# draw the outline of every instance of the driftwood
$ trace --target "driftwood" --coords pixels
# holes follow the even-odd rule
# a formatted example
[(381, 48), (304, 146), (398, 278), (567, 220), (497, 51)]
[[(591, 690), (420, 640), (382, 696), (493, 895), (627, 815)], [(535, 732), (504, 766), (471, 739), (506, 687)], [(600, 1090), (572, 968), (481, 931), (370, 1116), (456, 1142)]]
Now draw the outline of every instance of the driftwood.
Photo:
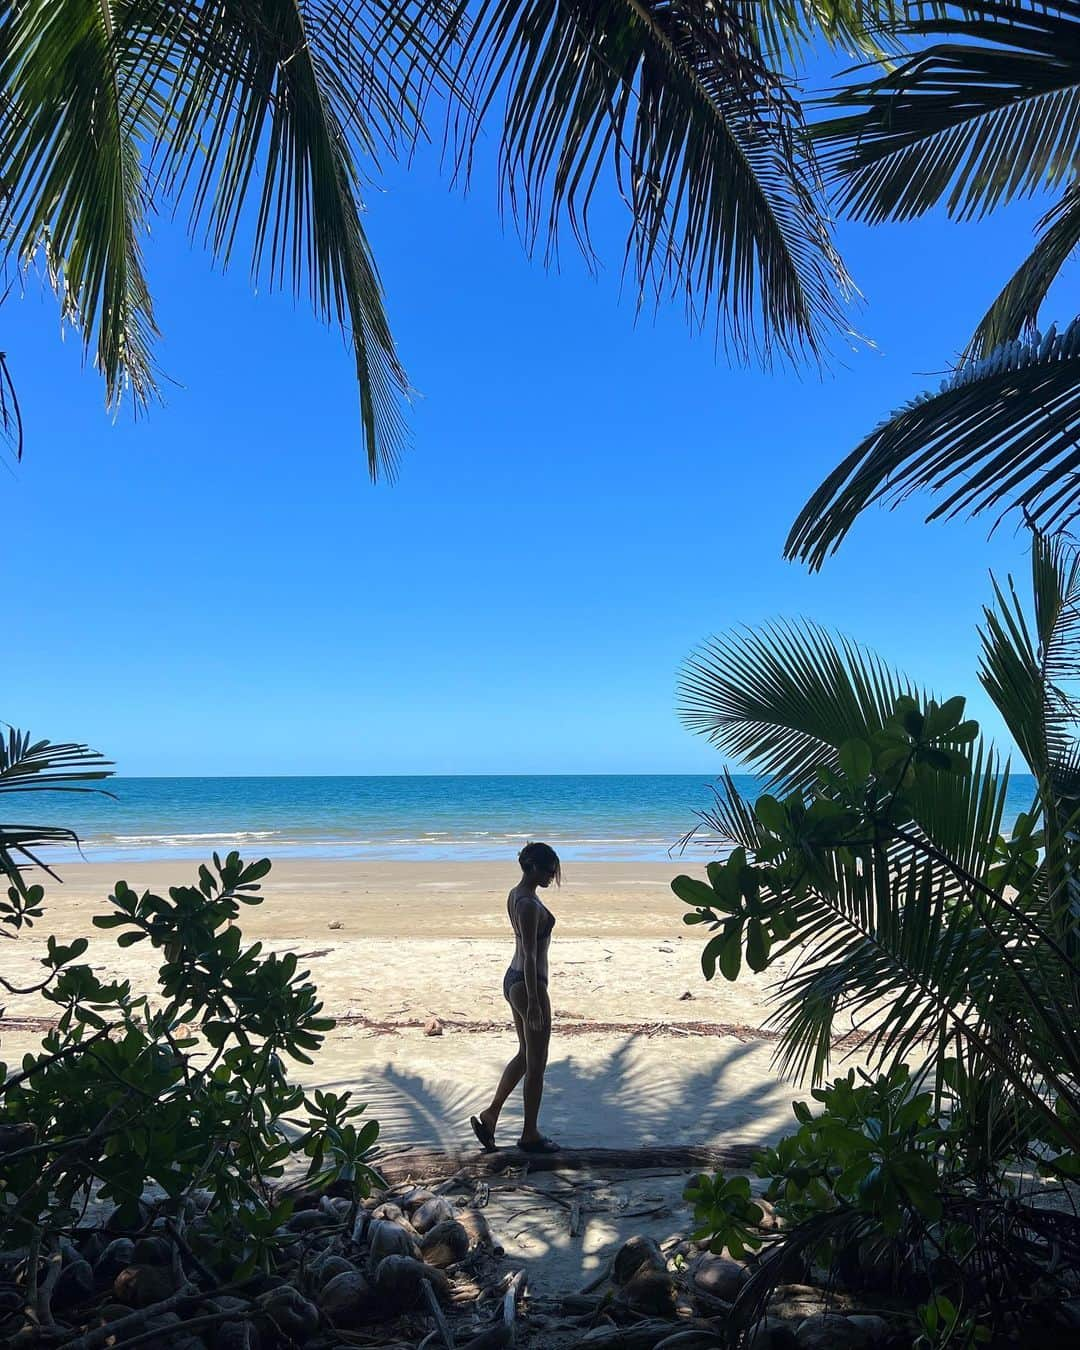
[(423, 1147), (386, 1154), (376, 1161), (377, 1168), (391, 1185), (411, 1179), (437, 1177), (452, 1173), (455, 1181), (495, 1175), (511, 1169), (526, 1168), (533, 1172), (597, 1169), (603, 1171), (638, 1170), (646, 1169), (697, 1170), (724, 1168), (747, 1170), (760, 1150), (757, 1145), (734, 1143), (723, 1148), (691, 1146), (656, 1146), (620, 1149), (596, 1148), (565, 1148), (556, 1153), (536, 1154), (509, 1147), (489, 1153)]

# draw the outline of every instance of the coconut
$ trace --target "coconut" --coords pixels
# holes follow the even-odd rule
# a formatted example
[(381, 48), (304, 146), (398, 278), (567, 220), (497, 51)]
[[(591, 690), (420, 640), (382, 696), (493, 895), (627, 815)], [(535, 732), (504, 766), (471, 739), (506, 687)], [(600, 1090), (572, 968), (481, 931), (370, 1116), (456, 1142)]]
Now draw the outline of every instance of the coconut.
[(412, 1213), (412, 1223), (415, 1229), (421, 1234), (426, 1232), (437, 1224), (455, 1218), (456, 1214), (454, 1207), (444, 1198), (439, 1195), (424, 1203)]
[(469, 1235), (463, 1225), (454, 1218), (437, 1224), (424, 1235), (420, 1243), (420, 1252), (423, 1260), (432, 1266), (443, 1267), (449, 1266), (463, 1259), (468, 1252), (470, 1245)]
[(372, 1220), (368, 1229), (369, 1265), (373, 1271), (387, 1256), (418, 1257), (419, 1253), (416, 1243), (407, 1231), (399, 1225), (386, 1220)]
[(389, 1255), (381, 1261), (375, 1273), (375, 1289), (379, 1299), (394, 1311), (405, 1311), (417, 1305), (422, 1297), (422, 1287), (425, 1282), (431, 1285), (437, 1294), (446, 1297), (449, 1293), (449, 1282), (442, 1272), (411, 1257), (400, 1255)]

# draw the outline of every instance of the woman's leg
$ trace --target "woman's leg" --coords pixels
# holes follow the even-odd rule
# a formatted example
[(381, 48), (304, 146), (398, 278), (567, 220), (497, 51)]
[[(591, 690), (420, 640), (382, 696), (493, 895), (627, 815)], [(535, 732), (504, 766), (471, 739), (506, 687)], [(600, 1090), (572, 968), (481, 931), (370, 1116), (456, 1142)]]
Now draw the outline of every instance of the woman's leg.
[(522, 1017), (515, 1007), (511, 1004), (515, 1028), (518, 1038), (518, 1051), (504, 1069), (490, 1106), (480, 1114), (480, 1119), (493, 1133), (505, 1101), (526, 1073), (526, 1050), (525, 1029)]
[(544, 1012), (543, 1026), (538, 1030), (529, 1027), (526, 1020), (528, 998), (524, 983), (520, 983), (511, 988), (510, 995), (516, 1023), (520, 1023), (519, 1035), (523, 1037), (525, 1057), (524, 1094), (524, 1119), (521, 1139), (522, 1143), (532, 1143), (542, 1138), (538, 1126), (538, 1119), (542, 1097), (551, 1031), (551, 1018), (550, 1003), (546, 987), (542, 986), (540, 991)]

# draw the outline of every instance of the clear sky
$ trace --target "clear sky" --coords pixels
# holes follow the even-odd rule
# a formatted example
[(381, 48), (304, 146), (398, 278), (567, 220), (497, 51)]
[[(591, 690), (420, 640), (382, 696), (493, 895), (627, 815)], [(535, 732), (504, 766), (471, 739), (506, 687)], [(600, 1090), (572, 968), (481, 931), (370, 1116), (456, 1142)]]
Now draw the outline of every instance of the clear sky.
[(879, 349), (840, 354), (826, 377), (729, 369), (708, 338), (688, 331), (679, 305), (641, 318), (620, 294), (618, 247), (593, 279), (566, 243), (558, 273), (526, 258), (512, 229), (499, 223), (493, 179), (481, 174), (468, 198), (449, 190), (430, 154), (371, 194), (369, 219), (401, 351), (419, 396), (412, 418), (413, 442), (397, 485), (372, 487), (366, 476), (348, 354), (291, 296), (252, 295), (243, 262), (221, 277), (168, 221), (157, 221), (149, 259), (162, 330), (161, 365), (177, 383), (147, 420), (110, 419), (75, 340), (59, 341), (55, 304), (35, 281), (4, 306), (4, 337), (28, 423), (26, 459), (4, 481), (3, 571), (12, 602), (3, 717), (46, 737), (87, 739), (130, 774), (522, 772), (713, 772), (717, 753), (682, 729), (673, 709), (678, 664), (708, 634), (781, 615), (808, 616), (842, 629), (945, 694), (968, 693), (972, 712), (998, 731), (975, 681), (977, 623), (990, 569), (1023, 567), (1023, 542), (1007, 526), (988, 542), (986, 524), (923, 526), (926, 501), (865, 516), (837, 557), (816, 577), (780, 559), (788, 524), (822, 474), (889, 410), (936, 380), (1028, 243), (1037, 207), (1029, 203), (982, 223), (839, 229), (839, 244), (867, 300), (856, 319)]

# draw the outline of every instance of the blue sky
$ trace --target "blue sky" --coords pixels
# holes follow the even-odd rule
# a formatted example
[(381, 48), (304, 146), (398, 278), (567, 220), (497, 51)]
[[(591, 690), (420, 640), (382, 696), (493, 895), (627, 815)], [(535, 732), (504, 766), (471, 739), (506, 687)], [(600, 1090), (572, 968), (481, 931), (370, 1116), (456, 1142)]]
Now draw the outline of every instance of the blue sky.
[(841, 353), (825, 377), (729, 369), (708, 338), (688, 331), (679, 305), (641, 318), (620, 294), (618, 250), (595, 279), (566, 245), (558, 273), (529, 260), (498, 216), (494, 181), (482, 175), (467, 198), (448, 189), (432, 156), (421, 155), (410, 172), (394, 171), (370, 199), (369, 228), (384, 275), (396, 335), (419, 398), (412, 416), (413, 445), (396, 486), (372, 486), (366, 477), (348, 355), (289, 295), (252, 295), (243, 263), (222, 277), (166, 220), (157, 222), (148, 257), (164, 336), (159, 360), (176, 384), (146, 420), (105, 415), (100, 384), (71, 337), (61, 343), (54, 304), (36, 281), (5, 307), (5, 339), (29, 427), (25, 463), (6, 472), (3, 564), (19, 630), (9, 649), (4, 718), (46, 736), (89, 740), (129, 774), (715, 771), (717, 753), (682, 729), (673, 710), (677, 666), (702, 638), (736, 624), (802, 614), (842, 629), (944, 693), (967, 692), (973, 714), (1000, 730), (975, 682), (977, 623), (990, 569), (1023, 567), (1023, 542), (1007, 526), (988, 542), (986, 523), (923, 526), (926, 502), (865, 516), (837, 557), (816, 577), (780, 559), (790, 520), (824, 473), (888, 410), (936, 380), (1028, 243), (1038, 206), (1028, 203), (976, 225), (934, 220), (875, 229), (841, 226), (837, 239), (867, 302), (855, 317), (878, 349)]

